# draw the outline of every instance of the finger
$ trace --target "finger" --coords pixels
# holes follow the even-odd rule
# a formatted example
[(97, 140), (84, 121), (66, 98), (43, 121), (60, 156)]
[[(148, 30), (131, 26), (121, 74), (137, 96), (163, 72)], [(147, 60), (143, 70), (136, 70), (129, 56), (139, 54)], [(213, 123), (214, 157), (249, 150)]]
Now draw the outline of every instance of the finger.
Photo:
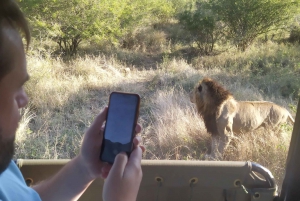
[(142, 142), (142, 138), (139, 136), (135, 136), (133, 140), (133, 149), (136, 149)]
[[(94, 148), (90, 148), (94, 150), (93, 154), (94, 153), (99, 152), (101, 148), (101, 146), (103, 139), (103, 132), (101, 132), (101, 127), (105, 121), (106, 119), (107, 112), (107, 108), (106, 106), (95, 119), (91, 126), (89, 128), (86, 132), (84, 136), (82, 144), (90, 144), (86, 142), (94, 142), (93, 147)], [(89, 145), (84, 145), (87, 146)]]
[(142, 153), (142, 149), (139, 147), (137, 147), (137, 148), (133, 150), (129, 158), (127, 166), (128, 170), (131, 170), (136, 171), (136, 169), (141, 169), (141, 165)]
[(106, 163), (104, 164), (103, 165), (101, 171), (101, 177), (104, 179), (106, 179), (112, 167), (112, 165), (107, 163)]
[(113, 164), (111, 169), (109, 173), (109, 177), (111, 175), (115, 175), (112, 177), (119, 177), (117, 178), (123, 177), (124, 170), (128, 160), (128, 158), (126, 154), (127, 153), (121, 152), (123, 153), (119, 153), (115, 158), (114, 164)]
[(137, 124), (135, 128), (135, 132), (138, 133), (140, 133), (142, 130), (142, 126), (139, 124)]
[(106, 106), (95, 119), (91, 126), (90, 127), (88, 131), (88, 133), (93, 134), (98, 136), (96, 137), (100, 137), (98, 135), (102, 133), (101, 130), (102, 130), (102, 126), (106, 119), (107, 112), (107, 108)]
[(136, 147), (142, 143), (142, 137), (140, 136), (135, 136), (133, 140), (133, 142), (135, 146)]
[(142, 142), (142, 137), (140, 136), (136, 136), (133, 140), (133, 146), (134, 144), (133, 149), (135, 149), (139, 146), (142, 150), (142, 153), (144, 153), (146, 149), (145, 148), (142, 144), (141, 146)]
[(134, 149), (138, 147), (138, 146), (142, 149), (142, 153), (144, 153), (146, 149), (145, 148), (143, 144), (142, 146), (142, 137), (141, 136), (137, 136), (133, 139)]
[(100, 131), (100, 136), (103, 136), (105, 128), (105, 124), (103, 122), (103, 126), (102, 124)]
[(146, 149), (143, 145), (139, 145), (140, 149), (141, 147), (142, 153), (144, 153)]

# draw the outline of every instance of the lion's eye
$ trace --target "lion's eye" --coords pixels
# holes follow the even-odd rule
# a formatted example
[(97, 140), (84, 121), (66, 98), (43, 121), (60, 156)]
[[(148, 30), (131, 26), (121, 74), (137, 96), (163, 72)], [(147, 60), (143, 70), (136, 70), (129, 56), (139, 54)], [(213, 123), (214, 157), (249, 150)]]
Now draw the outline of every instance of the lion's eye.
[(198, 91), (201, 92), (202, 91), (202, 87), (201, 84), (198, 88)]

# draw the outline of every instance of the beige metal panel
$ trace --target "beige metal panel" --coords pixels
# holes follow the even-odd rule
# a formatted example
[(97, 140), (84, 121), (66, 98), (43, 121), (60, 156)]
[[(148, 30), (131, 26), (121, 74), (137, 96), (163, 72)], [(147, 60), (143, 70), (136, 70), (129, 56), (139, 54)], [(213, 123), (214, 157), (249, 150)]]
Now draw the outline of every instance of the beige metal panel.
[[(265, 180), (261, 179), (251, 171), (251, 162), (207, 161), (183, 161), (161, 160), (142, 160), (143, 178), (138, 196), (138, 200), (143, 201), (172, 201), (196, 200), (207, 201), (224, 201), (226, 196), (227, 201), (242, 201), (258, 200), (271, 201), (275, 195), (275, 188), (269, 188)], [(56, 172), (70, 160), (18, 160), (17, 162), (22, 172), (25, 179), (29, 178), (33, 180), (33, 185), (40, 181), (48, 178)], [(102, 190), (104, 182), (102, 179), (96, 179), (79, 200), (84, 201), (101, 200), (102, 196)]]

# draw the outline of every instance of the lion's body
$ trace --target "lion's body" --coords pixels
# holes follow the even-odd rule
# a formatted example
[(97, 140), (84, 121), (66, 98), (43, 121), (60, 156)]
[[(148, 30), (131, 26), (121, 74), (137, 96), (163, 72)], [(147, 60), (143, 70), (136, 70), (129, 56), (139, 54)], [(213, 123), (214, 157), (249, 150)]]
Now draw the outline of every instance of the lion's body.
[(277, 128), (280, 124), (285, 123), (289, 119), (293, 120), (290, 114), (286, 109), (275, 104), (271, 102), (257, 101), (241, 101), (237, 103), (237, 111), (235, 116), (233, 120), (233, 132), (235, 133), (252, 131), (260, 127), (270, 127)]
[(265, 101), (236, 101), (233, 97), (230, 92), (211, 79), (205, 78), (196, 85), (195, 89), (191, 92), (190, 97), (191, 101), (196, 104), (198, 112), (203, 118), (207, 131), (212, 134), (212, 149), (211, 157), (219, 160), (222, 156), (224, 151), (235, 134), (246, 133), (262, 127), (272, 129), (277, 128), (281, 124), (287, 122), (287, 120), (294, 121), (290, 113), (284, 108), (279, 106), (274, 103)]

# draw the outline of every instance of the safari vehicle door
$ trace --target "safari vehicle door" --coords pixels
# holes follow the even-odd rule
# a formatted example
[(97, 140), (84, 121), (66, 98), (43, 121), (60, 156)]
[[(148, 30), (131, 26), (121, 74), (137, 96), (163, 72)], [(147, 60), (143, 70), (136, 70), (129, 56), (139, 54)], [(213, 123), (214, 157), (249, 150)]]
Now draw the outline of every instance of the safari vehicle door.
[(280, 196), (278, 200), (281, 201), (299, 201), (300, 199), (300, 99), (299, 99), (296, 116), (292, 135), (291, 139), (290, 146), (287, 158), (286, 166), (286, 170), (285, 177), (283, 181), (282, 190)]

